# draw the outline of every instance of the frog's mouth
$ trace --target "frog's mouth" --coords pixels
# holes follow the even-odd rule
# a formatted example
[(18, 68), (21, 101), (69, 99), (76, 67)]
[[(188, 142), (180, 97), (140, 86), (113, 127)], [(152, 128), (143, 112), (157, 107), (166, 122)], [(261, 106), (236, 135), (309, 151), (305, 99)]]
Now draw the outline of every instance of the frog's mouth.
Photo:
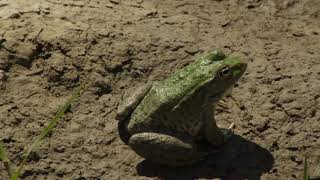
[(215, 93), (208, 98), (212, 101), (210, 102), (217, 102), (222, 98), (231, 94), (233, 87), (233, 86), (230, 87), (226, 89), (222, 90), (221, 90)]

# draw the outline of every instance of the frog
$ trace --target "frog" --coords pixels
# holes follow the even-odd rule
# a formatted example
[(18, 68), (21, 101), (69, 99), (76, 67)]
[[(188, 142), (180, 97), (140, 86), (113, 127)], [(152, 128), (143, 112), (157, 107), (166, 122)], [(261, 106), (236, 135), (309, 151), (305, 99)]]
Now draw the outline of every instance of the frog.
[(123, 101), (119, 106), (116, 114), (116, 118), (119, 122), (119, 132), (125, 132), (125, 138), (122, 139), (138, 155), (146, 159), (156, 163), (171, 166), (182, 166), (194, 164), (204, 159), (211, 151), (201, 151), (199, 147), (199, 140), (206, 140), (213, 148), (212, 152), (227, 142), (234, 134), (232, 128), (220, 128), (216, 123), (214, 116), (215, 107), (220, 100), (239, 80), (245, 72), (247, 65), (245, 61), (237, 57), (226, 56), (222, 51), (214, 50), (199, 58), (195, 61), (177, 71), (167, 78), (161, 81), (149, 82), (144, 85), (139, 85), (135, 90), (123, 96)]

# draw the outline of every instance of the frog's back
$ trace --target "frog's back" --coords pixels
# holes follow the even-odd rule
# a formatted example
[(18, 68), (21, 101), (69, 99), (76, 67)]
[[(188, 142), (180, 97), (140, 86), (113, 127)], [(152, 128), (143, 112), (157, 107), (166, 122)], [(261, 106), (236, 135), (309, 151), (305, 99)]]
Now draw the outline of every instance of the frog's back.
[[(205, 57), (181, 69), (171, 76), (163, 81), (155, 83), (148, 93), (133, 113), (129, 124), (128, 129), (131, 134), (134, 134), (139, 132), (143, 132), (147, 129), (154, 132), (166, 128), (176, 128), (180, 129), (177, 125), (172, 118), (181, 118), (178, 113), (184, 113), (178, 110), (178, 111), (173, 112), (173, 108), (181, 101), (181, 99), (187, 96), (200, 84), (198, 83), (205, 80), (214, 73), (215, 69), (207, 65), (213, 62), (211, 62)], [(195, 122), (191, 122), (190, 123), (191, 119), (187, 119), (183, 122), (179, 122), (179, 126), (184, 126), (192, 124), (194, 125)], [(189, 104), (190, 106), (194, 106), (194, 104)], [(216, 64), (218, 69), (219, 63)]]

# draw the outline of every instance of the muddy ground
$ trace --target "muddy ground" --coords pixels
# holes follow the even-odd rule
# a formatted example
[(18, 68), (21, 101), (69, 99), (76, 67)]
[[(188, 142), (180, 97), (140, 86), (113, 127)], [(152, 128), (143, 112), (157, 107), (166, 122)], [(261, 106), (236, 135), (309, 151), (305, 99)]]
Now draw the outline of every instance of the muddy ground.
[[(23, 179), (210, 179), (217, 177), (236, 179), (290, 180), (301, 179), (302, 175), (304, 155), (308, 155), (311, 168), (311, 175), (320, 175), (320, 20), (320, 0), (314, 0), (127, 0), (0, 0), (0, 104), (0, 138), (8, 150), (9, 156), (15, 165), (21, 160), (21, 153), (25, 145), (29, 144), (70, 95), (75, 87), (91, 73), (92, 85), (71, 108), (63, 120), (49, 137), (32, 155), (22, 175)], [(151, 163), (140, 158), (120, 140), (117, 127), (117, 121), (113, 118), (122, 93), (137, 84), (164, 78), (212, 49), (220, 49), (229, 54), (239, 56), (247, 60), (249, 65), (247, 71), (232, 93), (235, 101), (226, 97), (224, 106), (217, 109), (217, 121), (222, 126), (226, 126), (231, 122), (236, 123), (235, 136), (218, 155), (210, 157), (204, 162), (186, 168), (170, 168)], [(0, 179), (8, 179), (2, 163), (0, 169)]]

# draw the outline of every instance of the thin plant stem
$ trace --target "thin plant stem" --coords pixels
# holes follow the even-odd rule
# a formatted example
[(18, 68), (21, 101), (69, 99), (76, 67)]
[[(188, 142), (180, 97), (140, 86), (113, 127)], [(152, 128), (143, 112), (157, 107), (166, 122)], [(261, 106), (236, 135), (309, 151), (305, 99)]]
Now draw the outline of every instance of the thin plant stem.
[(0, 161), (3, 161), (5, 167), (9, 177), (11, 177), (11, 167), (9, 158), (7, 156), (4, 146), (2, 142), (0, 142)]
[(61, 120), (65, 113), (73, 102), (77, 100), (85, 89), (86, 89), (86, 85), (85, 87), (86, 82), (82, 82), (79, 87), (75, 90), (73, 94), (59, 110), (53, 119), (51, 119), (49, 123), (41, 132), (35, 139), (35, 140), (26, 150), (23, 156), (23, 160), (22, 161), (19, 165), (15, 172), (10, 176), (10, 180), (17, 180), (21, 174), (22, 171), (24, 166), (26, 163), (31, 153), (42, 141), (53, 129), (58, 123)]
[(308, 167), (307, 158), (305, 155), (304, 161), (304, 165), (303, 176), (303, 180), (309, 180), (310, 179), (308, 173)]

